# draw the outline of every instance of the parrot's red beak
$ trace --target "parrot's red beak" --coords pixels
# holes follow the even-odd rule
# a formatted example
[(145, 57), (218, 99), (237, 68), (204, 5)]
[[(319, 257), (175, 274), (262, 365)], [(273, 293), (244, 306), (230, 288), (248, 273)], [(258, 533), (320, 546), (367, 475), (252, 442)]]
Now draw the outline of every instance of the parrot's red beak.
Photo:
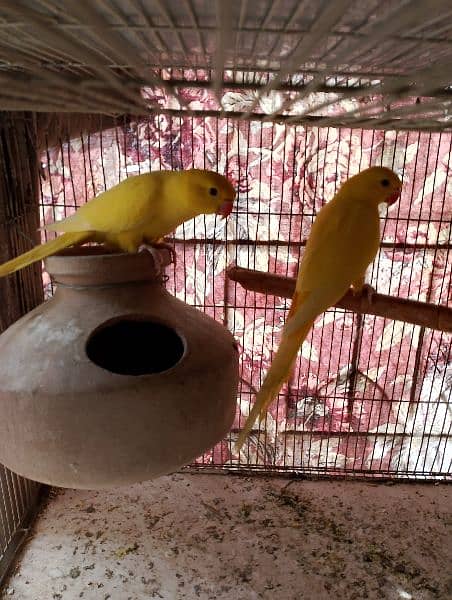
[(401, 194), (401, 190), (399, 189), (397, 190), (387, 198), (387, 202), (388, 206), (390, 206), (396, 202), (399, 198)]
[(225, 200), (216, 212), (216, 214), (217, 214), (221, 215), (223, 219), (229, 216), (232, 211), (233, 205), (233, 201), (231, 200)]

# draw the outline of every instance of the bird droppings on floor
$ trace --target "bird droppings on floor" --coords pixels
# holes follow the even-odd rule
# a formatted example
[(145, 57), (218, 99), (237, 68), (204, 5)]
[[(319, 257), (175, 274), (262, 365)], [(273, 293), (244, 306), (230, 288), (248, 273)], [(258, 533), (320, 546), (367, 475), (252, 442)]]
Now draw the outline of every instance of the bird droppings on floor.
[(42, 511), (1, 598), (27, 600), (146, 600), (152, 598), (170, 600), (240, 600), (265, 599), (298, 600), (411, 599), (415, 600), (448, 599), (452, 597), (451, 487), (446, 485), (402, 484), (389, 485), (349, 481), (305, 481), (258, 477), (252, 478), (218, 475), (176, 474), (143, 484), (110, 491), (56, 490)]

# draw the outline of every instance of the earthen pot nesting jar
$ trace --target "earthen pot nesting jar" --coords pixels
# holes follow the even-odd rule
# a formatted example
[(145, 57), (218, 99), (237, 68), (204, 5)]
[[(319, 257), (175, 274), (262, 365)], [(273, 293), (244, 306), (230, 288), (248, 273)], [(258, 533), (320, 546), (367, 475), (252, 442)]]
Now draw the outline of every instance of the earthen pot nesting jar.
[(222, 439), (231, 427), (235, 411), (238, 380), (238, 353), (232, 336), (223, 326), (201, 312), (170, 295), (161, 283), (162, 279), (151, 254), (145, 251), (135, 255), (103, 254), (87, 249), (84, 253), (56, 255), (47, 259), (46, 266), (56, 285), (55, 295), (14, 324), (0, 336), (0, 462), (23, 476), (52, 485), (76, 488), (101, 488), (134, 483), (168, 473), (191, 461)]

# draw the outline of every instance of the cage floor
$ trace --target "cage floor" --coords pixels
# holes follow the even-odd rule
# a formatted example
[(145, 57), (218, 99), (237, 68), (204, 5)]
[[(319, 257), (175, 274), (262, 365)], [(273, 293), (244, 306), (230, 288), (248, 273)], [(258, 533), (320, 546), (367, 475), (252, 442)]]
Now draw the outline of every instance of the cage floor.
[(269, 599), (300, 600), (379, 598), (424, 600), (451, 597), (450, 565), (452, 558), (450, 527), (452, 487), (443, 485), (411, 484), (382, 484), (348, 481), (290, 481), (286, 479), (213, 475), (178, 474), (124, 489), (97, 492), (68, 490), (55, 492), (38, 519), (33, 532), (1, 597), (25, 600), (57, 599), (114, 600), (170, 599), (233, 600)]

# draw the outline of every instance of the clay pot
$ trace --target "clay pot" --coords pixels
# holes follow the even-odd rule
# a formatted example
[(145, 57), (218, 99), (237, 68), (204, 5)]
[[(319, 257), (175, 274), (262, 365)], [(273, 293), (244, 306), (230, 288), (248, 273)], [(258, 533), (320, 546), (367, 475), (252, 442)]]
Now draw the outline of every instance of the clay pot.
[(170, 295), (162, 285), (151, 254), (97, 254), (92, 249), (81, 255), (79, 250), (77, 255), (66, 254), (49, 257), (46, 265), (57, 286), (54, 297), (24, 316), (0, 336), (0, 462), (21, 475), (52, 485), (76, 488), (100, 488), (134, 483), (171, 472), (188, 463), (222, 439), (231, 427), (235, 412), (238, 381), (238, 353), (232, 336), (222, 325)]

